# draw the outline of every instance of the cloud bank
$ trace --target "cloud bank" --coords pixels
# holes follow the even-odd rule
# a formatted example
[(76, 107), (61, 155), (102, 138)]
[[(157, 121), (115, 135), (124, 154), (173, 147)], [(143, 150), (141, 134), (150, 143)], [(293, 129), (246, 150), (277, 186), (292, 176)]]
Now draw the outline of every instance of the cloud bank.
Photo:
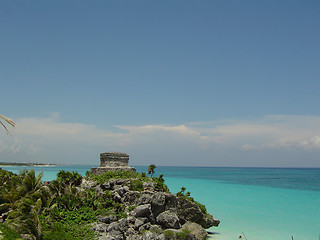
[(47, 118), (25, 118), (17, 119), (17, 128), (12, 131), (12, 136), (6, 135), (5, 131), (0, 131), (0, 147), (1, 161), (22, 162), (44, 162), (57, 163), (88, 164), (99, 165), (99, 152), (112, 151), (127, 152), (130, 156), (131, 165), (147, 165), (153, 163), (157, 165), (216, 166), (307, 167), (320, 167), (320, 117), (316, 116), (273, 115), (252, 119), (224, 120), (209, 122), (185, 123), (177, 125), (164, 124), (160, 125), (126, 126), (118, 125), (108, 129), (100, 129), (94, 125), (79, 123), (61, 122), (57, 113)]

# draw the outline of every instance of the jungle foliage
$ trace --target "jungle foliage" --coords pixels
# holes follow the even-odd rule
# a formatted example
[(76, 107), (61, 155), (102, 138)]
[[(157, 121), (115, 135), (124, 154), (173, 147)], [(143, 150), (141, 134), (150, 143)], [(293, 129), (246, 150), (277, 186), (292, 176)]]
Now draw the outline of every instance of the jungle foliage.
[(110, 195), (106, 194), (102, 197), (91, 190), (80, 191), (76, 188), (81, 182), (81, 175), (74, 172), (71, 173), (62, 171), (59, 172), (56, 180), (44, 183), (41, 180), (42, 174), (36, 175), (34, 170), (24, 170), (20, 174), (16, 174), (0, 169), (0, 180), (2, 184), (0, 186), (0, 215), (4, 216), (6, 222), (0, 224), (0, 229), (5, 239), (18, 239), (22, 237), (39, 240), (52, 239), (93, 239), (94, 233), (88, 224), (95, 221), (98, 214), (106, 209), (113, 209), (115, 204)]
[[(98, 215), (114, 215), (121, 218), (126, 216), (124, 205), (113, 200), (113, 195), (107, 190), (102, 194), (91, 188), (87, 189), (79, 188), (82, 181), (82, 176), (76, 172), (68, 172), (61, 170), (57, 175), (56, 180), (49, 182), (41, 182), (42, 174), (35, 175), (34, 170), (23, 170), (18, 175), (0, 168), (0, 215), (4, 217), (5, 223), (0, 223), (0, 229), (2, 236), (9, 240), (25, 238), (38, 240), (85, 239), (94, 239), (95, 234), (89, 224), (96, 221)], [(168, 191), (168, 187), (164, 183), (163, 175), (151, 178), (147, 177), (145, 173), (139, 173), (132, 171), (119, 171), (115, 172), (107, 172), (101, 175), (96, 176), (87, 172), (86, 179), (102, 184), (113, 178), (129, 179), (128, 186), (131, 190), (138, 191), (144, 191), (143, 182), (153, 182), (154, 186), (157, 191)]]

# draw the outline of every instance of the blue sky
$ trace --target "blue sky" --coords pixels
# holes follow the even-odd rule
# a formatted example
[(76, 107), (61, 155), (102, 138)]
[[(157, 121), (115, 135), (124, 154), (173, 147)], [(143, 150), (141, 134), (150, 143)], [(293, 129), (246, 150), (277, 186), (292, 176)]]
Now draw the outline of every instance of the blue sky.
[(26, 161), (99, 164), (99, 153), (107, 151), (123, 151), (131, 155), (131, 165), (147, 165), (153, 163), (160, 165), (238, 166), (320, 167), (320, 46), (320, 1), (105, 1), (8, 1), (0, 0), (0, 45), (1, 113), (17, 121), (18, 125), (11, 137), (0, 131), (0, 161)]

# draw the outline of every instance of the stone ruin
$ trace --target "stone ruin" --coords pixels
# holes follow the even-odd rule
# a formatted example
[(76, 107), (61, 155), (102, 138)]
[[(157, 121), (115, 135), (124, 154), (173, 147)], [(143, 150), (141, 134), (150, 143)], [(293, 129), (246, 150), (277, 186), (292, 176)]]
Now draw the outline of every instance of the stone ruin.
[(91, 169), (91, 173), (97, 175), (101, 174), (108, 171), (116, 171), (123, 170), (136, 171), (136, 168), (128, 166), (129, 159), (129, 155), (125, 153), (115, 152), (107, 152), (105, 153), (100, 153), (100, 167), (92, 168)]

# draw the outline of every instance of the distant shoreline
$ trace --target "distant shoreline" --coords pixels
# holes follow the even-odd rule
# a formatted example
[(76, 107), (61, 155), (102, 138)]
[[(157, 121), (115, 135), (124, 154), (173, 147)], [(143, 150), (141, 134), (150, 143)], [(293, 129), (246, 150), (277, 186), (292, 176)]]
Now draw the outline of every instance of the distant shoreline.
[(39, 167), (49, 167), (59, 165), (57, 164), (41, 163), (12, 163), (4, 162), (0, 162), (0, 167), (4, 167), (13, 166), (11, 167), (20, 166), (29, 166), (34, 167), (32, 166)]

